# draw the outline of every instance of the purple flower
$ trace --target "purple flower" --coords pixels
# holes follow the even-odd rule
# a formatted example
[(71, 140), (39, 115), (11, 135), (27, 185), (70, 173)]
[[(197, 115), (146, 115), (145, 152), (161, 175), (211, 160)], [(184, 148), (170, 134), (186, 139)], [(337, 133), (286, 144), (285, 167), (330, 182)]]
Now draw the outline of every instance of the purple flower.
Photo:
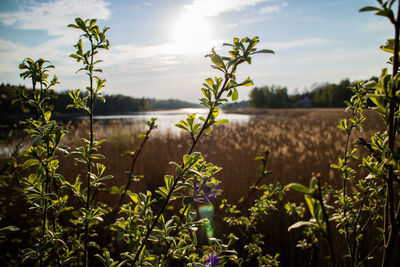
[(193, 195), (194, 200), (201, 203), (211, 204), (211, 200), (212, 201), (216, 198), (220, 191), (218, 187), (218, 185), (210, 183), (207, 184), (206, 181), (199, 181), (194, 184), (194, 190), (195, 188)]
[(217, 254), (215, 252), (211, 252), (213, 253), (209, 253), (205, 258), (205, 260), (204, 262), (206, 267), (214, 267), (218, 266), (219, 262), (219, 258)]

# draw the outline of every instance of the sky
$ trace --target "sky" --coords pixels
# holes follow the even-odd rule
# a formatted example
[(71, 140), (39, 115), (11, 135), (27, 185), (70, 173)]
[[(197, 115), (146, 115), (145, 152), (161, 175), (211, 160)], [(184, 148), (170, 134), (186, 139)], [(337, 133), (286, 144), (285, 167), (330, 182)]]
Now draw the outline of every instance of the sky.
[[(218, 72), (210, 68), (210, 59), (204, 57), (213, 47), (224, 56), (229, 48), (221, 46), (225, 42), (232, 42), (233, 37), (260, 37), (259, 49), (274, 49), (275, 55), (255, 55), (251, 65), (240, 65), (237, 71), (237, 80), (252, 78), (255, 86), (279, 85), (287, 87), (290, 94), (299, 93), (312, 89), (317, 84), (328, 82), (333, 83), (348, 77), (351, 81), (378, 76), (382, 68), (387, 67), (388, 55), (378, 48), (393, 35), (392, 25), (384, 18), (369, 13), (359, 13), (359, 9), (367, 5), (376, 5), (374, 0), (156, 0), (0, 0), (0, 83), (31, 85), (19, 77), (18, 65), (27, 57), (34, 59), (43, 58), (50, 61), (56, 68), (50, 72), (58, 76), (60, 83), (54, 88), (59, 91), (86, 88), (89, 79), (83, 72), (75, 73), (82, 66), (69, 56), (76, 51), (73, 46), (77, 42), (80, 34), (78, 30), (66, 27), (77, 17), (98, 19), (100, 27), (111, 27), (106, 36), (110, 42), (110, 51), (101, 51), (98, 58), (105, 61), (99, 65), (103, 70), (101, 77), (107, 79), (103, 93), (162, 99), (174, 98), (197, 103), (201, 95), (201, 88), (205, 78), (219, 76)], [(239, 89), (239, 100), (246, 100), (252, 87), (245, 87)]]

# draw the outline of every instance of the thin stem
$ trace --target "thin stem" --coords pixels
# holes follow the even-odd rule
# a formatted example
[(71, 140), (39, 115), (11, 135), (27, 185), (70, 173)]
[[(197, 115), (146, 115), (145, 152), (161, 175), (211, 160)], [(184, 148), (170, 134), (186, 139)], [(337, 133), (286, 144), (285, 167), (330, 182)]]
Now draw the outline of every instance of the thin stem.
[[(91, 179), (90, 175), (91, 171), (91, 166), (92, 164), (90, 155), (89, 153), (87, 163), (87, 185), (86, 208), (86, 219), (85, 223), (84, 244), (84, 266), (88, 266), (88, 245), (89, 225), (88, 214), (89, 216), (91, 189)], [(93, 147), (94, 140), (93, 119), (94, 106), (93, 83), (93, 62), (94, 52), (93, 41), (91, 36), (89, 36), (89, 39), (91, 47), (91, 55), (89, 67), (90, 91), (90, 111), (89, 115), (90, 129), (90, 141), (89, 150), (91, 151)]]
[(149, 135), (153, 128), (151, 126), (148, 132), (140, 145), (140, 146), (132, 157), (132, 160), (127, 183), (123, 192), (116, 207), (114, 209), (110, 220), (113, 221), (113, 220), (118, 212), (127, 193), (131, 184), (134, 173), (135, 164), (141, 153), (146, 142), (149, 138)]
[[(170, 247), (172, 244), (172, 240), (170, 240), (167, 245), (167, 247), (164, 254), (164, 261), (166, 261), (167, 260), (169, 256), (168, 254)], [(182, 213), (180, 213), (179, 221), (182, 221), (184, 215), (189, 207), (189, 205), (186, 205)], [(174, 230), (173, 234), (171, 235), (172, 237), (178, 235), (178, 234), (182, 228), (177, 225), (175, 229)]]
[[(239, 205), (238, 209), (241, 213), (242, 212), (245, 205), (250, 199), (251, 196), (255, 193), (257, 189), (256, 189), (260, 182), (263, 180), (264, 176), (261, 176), (264, 174), (260, 174), (260, 176), (257, 181), (253, 188), (248, 194), (244, 201)], [(263, 160), (263, 172), (265, 171), (267, 162), (268, 162), (269, 153), (267, 152), (265, 153), (265, 157)], [(226, 239), (227, 238), (229, 233), (233, 226), (231, 223), (226, 231), (225, 230), (224, 239)]]
[[(399, 224), (396, 219), (394, 197), (394, 191), (393, 184), (395, 175), (393, 167), (391, 164), (387, 164), (387, 172), (386, 176), (387, 178), (386, 191), (385, 214), (384, 219), (385, 217), (384, 231), (385, 229), (384, 249), (382, 261), (382, 267), (390, 266), (391, 257), (397, 239)], [(397, 110), (398, 104), (394, 99), (397, 89), (392, 87), (389, 93), (389, 111), (387, 131), (388, 133), (388, 146), (387, 159), (389, 163), (393, 157), (396, 137), (396, 129), (394, 126), (395, 121), (394, 116), (395, 110)], [(393, 63), (392, 80), (398, 72), (399, 64), (399, 57), (400, 13), (400, 2), (399, 0), (396, 20), (391, 22), (394, 24), (395, 30)]]
[(375, 252), (384, 242), (384, 240), (381, 240), (381, 241), (377, 243), (371, 251), (367, 253), (367, 255), (361, 260), (357, 266), (357, 267), (362, 266), (365, 262), (366, 261), (367, 261), (371, 254)]
[[(342, 194), (344, 206), (343, 209), (343, 213), (345, 221), (345, 225), (346, 241), (350, 256), (351, 267), (352, 266), (354, 266), (354, 251), (350, 241), (350, 236), (348, 228), (347, 211), (347, 204), (346, 195), (347, 197), (346, 188), (347, 190), (346, 184), (348, 176), (347, 177), (347, 172), (344, 173), (343, 182), (343, 190)], [(348, 158), (348, 148), (352, 130), (353, 129), (353, 125), (352, 123), (347, 133), (346, 143), (345, 144), (344, 161), (344, 165), (347, 166)], [(354, 110), (353, 113), (353, 119), (355, 115), (355, 114)]]
[[(142, 241), (133, 261), (132, 266), (136, 263), (146, 243), (159, 219), (161, 215), (164, 211), (178, 183), (183, 177), (183, 173), (180, 173), (174, 181), (174, 182), (156, 217), (147, 232), (146, 235)], [(200, 138), (205, 130), (209, 127), (208, 123), (214, 111), (215, 106), (211, 106), (207, 116), (201, 129), (199, 133), (196, 137), (192, 144), (192, 145), (187, 154), (191, 155)], [(215, 98), (216, 102), (220, 99), (223, 93), (226, 89), (226, 85), (227, 85), (230, 78), (235, 72), (238, 65), (242, 61), (238, 61), (234, 65), (230, 74), (225, 74), (225, 79), (220, 91)], [(184, 166), (182, 163), (182, 169)]]
[(331, 256), (332, 266), (335, 267), (336, 265), (336, 261), (333, 246), (333, 242), (330, 227), (329, 221), (329, 217), (326, 211), (325, 205), (323, 201), (320, 180), (318, 177), (318, 199), (320, 203), (322, 210), (326, 228), (326, 236), (328, 243), (330, 251)]
[[(352, 266), (356, 265), (358, 257), (358, 252), (359, 244), (356, 240), (357, 226), (359, 221), (361, 217), (362, 209), (363, 211), (364, 204), (367, 199), (367, 198), (369, 195), (365, 193), (359, 208), (356, 219), (353, 225), (353, 234), (352, 238), (353, 246), (353, 256), (354, 258), (352, 262)], [(363, 233), (364, 229), (365, 228), (360, 228), (360, 233)], [(370, 218), (372, 218), (371, 216)]]

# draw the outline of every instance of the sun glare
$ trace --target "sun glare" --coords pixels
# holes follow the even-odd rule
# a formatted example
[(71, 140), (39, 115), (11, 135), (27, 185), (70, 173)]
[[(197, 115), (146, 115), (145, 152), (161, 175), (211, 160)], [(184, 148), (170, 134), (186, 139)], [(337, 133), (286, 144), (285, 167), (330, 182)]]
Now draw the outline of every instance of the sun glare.
[(210, 49), (211, 42), (211, 28), (209, 23), (206, 18), (202, 15), (195, 12), (186, 12), (177, 18), (172, 30), (172, 36), (175, 48), (178, 53), (192, 53), (206, 51)]

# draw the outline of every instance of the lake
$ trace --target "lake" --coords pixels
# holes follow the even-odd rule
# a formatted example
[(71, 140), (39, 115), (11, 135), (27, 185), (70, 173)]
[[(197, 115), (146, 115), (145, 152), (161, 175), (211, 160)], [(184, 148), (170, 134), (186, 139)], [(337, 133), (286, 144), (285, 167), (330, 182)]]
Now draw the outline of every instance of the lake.
[[(129, 120), (132, 122), (136, 121), (142, 123), (149, 120), (154, 117), (157, 118), (156, 124), (159, 126), (157, 132), (162, 133), (172, 132), (173, 133), (179, 133), (183, 131), (173, 125), (180, 122), (181, 120), (185, 120), (187, 115), (188, 114), (197, 113), (197, 118), (200, 116), (206, 117), (208, 109), (202, 108), (182, 108), (184, 109), (167, 110), (153, 111), (139, 112), (131, 114), (125, 115), (114, 115), (94, 116), (95, 121), (100, 121), (104, 120), (104, 122), (111, 120)], [(225, 113), (222, 109), (217, 119), (228, 119), (230, 123), (237, 124), (247, 123), (250, 119), (251, 115), (243, 114)], [(82, 119), (87, 119), (87, 117), (79, 117)]]
[[(138, 126), (140, 129), (145, 126), (145, 122), (153, 118), (157, 118), (156, 124), (159, 126), (153, 133), (153, 135), (163, 135), (169, 133), (174, 135), (178, 135), (184, 132), (183, 130), (175, 126), (174, 125), (185, 119), (188, 113), (197, 113), (197, 118), (201, 116), (206, 117), (208, 109), (202, 108), (184, 108), (182, 109), (152, 111), (140, 112), (123, 115), (104, 115), (94, 116), (94, 121), (104, 126), (104, 130), (111, 127), (116, 124), (110, 121), (122, 121), (127, 126)], [(6, 140), (0, 144), (0, 156), (8, 156), (13, 153), (16, 144), (19, 140), (19, 137), (13, 138), (14, 135), (9, 133), (7, 129), (3, 129)], [(249, 122), (251, 115), (243, 114), (225, 113), (222, 109), (217, 119), (228, 119), (230, 124), (240, 124)], [(74, 123), (80, 120), (88, 120), (88, 116), (79, 116), (71, 119)], [(68, 134), (65, 138), (66, 139), (70, 138)], [(26, 149), (26, 144), (22, 146)], [(63, 121), (69, 121), (64, 118)], [(200, 119), (198, 123), (201, 123)]]

